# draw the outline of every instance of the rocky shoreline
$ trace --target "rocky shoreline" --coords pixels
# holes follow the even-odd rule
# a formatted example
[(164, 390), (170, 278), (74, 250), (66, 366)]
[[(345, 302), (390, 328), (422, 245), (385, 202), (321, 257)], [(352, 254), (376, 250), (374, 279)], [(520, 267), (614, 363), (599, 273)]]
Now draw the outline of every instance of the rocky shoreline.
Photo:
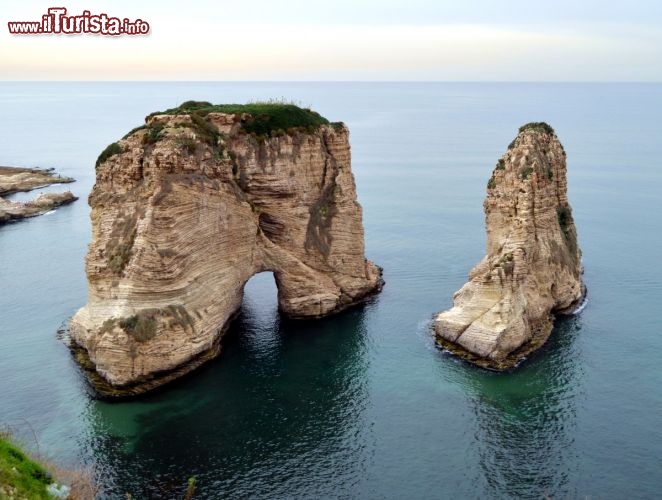
[(8, 200), (3, 197), (19, 192), (28, 192), (36, 189), (54, 184), (73, 183), (75, 179), (56, 175), (52, 169), (46, 169), (15, 167), (0, 166), (0, 225), (44, 214), (60, 206), (74, 202), (78, 199), (69, 191), (58, 193), (43, 193), (33, 200), (26, 202), (17, 202)]

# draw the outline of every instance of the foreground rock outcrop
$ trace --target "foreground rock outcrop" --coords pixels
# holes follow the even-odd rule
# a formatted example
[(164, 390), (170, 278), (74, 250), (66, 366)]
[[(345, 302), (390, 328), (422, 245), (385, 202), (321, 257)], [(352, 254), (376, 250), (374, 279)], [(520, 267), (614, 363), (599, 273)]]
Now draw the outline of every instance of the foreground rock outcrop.
[(25, 192), (52, 184), (67, 183), (74, 182), (74, 179), (57, 175), (51, 170), (46, 170), (35, 168), (9, 167), (0, 167), (0, 225), (22, 219), (41, 215), (62, 205), (78, 200), (70, 191), (59, 193), (43, 193), (33, 200), (26, 202), (18, 202), (6, 200), (3, 196), (19, 192)]
[(434, 326), (438, 343), (452, 352), (481, 366), (501, 370), (511, 368), (546, 341), (552, 330), (553, 314), (572, 313), (582, 302), (586, 293), (581, 277), (580, 251), (571, 210), (567, 197), (566, 155), (552, 128), (545, 123), (531, 123), (520, 128), (519, 134), (498, 162), (489, 181), (484, 208), (486, 216), (487, 254), (470, 272), (470, 280), (454, 296), (454, 308), (436, 315)]
[(291, 105), (271, 104), (213, 106), (208, 103), (188, 102), (177, 108), (147, 117), (146, 123), (103, 151), (97, 163), (96, 183), (90, 197), (93, 236), (85, 263), (90, 288), (88, 302), (71, 320), (70, 334), (78, 355), (98, 391), (109, 396), (141, 393), (184, 374), (219, 353), (224, 330), (242, 303), (244, 284), (257, 272), (274, 271), (280, 311), (293, 318), (313, 318), (335, 313), (360, 302), (382, 288), (381, 269), (365, 259), (361, 208), (357, 201), (350, 161), (349, 131), (343, 124), (331, 124), (315, 113)]

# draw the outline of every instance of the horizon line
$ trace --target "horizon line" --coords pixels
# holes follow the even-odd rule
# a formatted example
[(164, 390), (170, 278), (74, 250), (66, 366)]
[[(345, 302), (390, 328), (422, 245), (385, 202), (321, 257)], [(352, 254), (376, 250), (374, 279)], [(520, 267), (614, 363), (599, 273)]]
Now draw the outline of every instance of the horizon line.
[(146, 79), (132, 80), (73, 79), (0, 79), (0, 83), (367, 83), (384, 83), (405, 84), (418, 83), (429, 84), (440, 83), (491, 84), (507, 84), (511, 83), (524, 84), (661, 84), (662, 80), (293, 80), (231, 79), (226, 80), (218, 79), (181, 80), (177, 79), (160, 79), (150, 80)]

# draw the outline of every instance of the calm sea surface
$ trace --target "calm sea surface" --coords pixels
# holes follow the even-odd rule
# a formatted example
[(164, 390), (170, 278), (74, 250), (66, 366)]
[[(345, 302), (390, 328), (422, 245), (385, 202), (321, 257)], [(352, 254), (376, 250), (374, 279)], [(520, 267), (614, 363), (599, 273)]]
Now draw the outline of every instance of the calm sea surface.
[[(200, 498), (510, 498), (654, 498), (662, 491), (662, 147), (662, 84), (552, 84), (216, 83), (0, 83), (0, 164), (51, 167), (79, 181), (69, 187), (82, 199), (49, 215), (0, 228), (0, 424), (12, 429), (28, 446), (39, 451), (67, 465), (93, 464), (108, 498), (181, 498), (188, 476), (197, 476)], [(292, 322), (278, 318), (274, 277), (264, 272), (248, 282), (241, 316), (232, 329), (221, 358), (159, 392), (131, 402), (109, 403), (92, 399), (57, 330), (86, 300), (84, 257), (91, 233), (86, 197), (94, 182), (94, 161), (103, 148), (140, 123), (148, 113), (194, 99), (223, 103), (276, 97), (294, 100), (350, 127), (354, 170), (364, 214), (367, 255), (385, 269), (386, 288), (372, 303), (320, 321)], [(463, 364), (436, 349), (428, 329), (432, 313), (450, 307), (452, 297), (486, 249), (482, 203), (491, 169), (522, 123), (543, 120), (553, 125), (568, 154), (569, 192), (584, 258), (590, 303), (580, 315), (559, 320), (549, 344), (512, 374), (494, 374)]]

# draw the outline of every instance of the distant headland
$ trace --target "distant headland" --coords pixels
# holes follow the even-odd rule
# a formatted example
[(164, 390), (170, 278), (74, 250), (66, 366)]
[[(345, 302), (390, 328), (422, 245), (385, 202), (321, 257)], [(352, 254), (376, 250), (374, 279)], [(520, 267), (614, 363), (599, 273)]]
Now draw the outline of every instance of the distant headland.
[(5, 196), (18, 192), (26, 192), (53, 184), (68, 183), (76, 182), (71, 178), (56, 175), (52, 169), (29, 168), (0, 166), (0, 225), (44, 214), (62, 205), (78, 200), (70, 191), (59, 193), (43, 193), (33, 200), (26, 202), (18, 202), (7, 200)]

